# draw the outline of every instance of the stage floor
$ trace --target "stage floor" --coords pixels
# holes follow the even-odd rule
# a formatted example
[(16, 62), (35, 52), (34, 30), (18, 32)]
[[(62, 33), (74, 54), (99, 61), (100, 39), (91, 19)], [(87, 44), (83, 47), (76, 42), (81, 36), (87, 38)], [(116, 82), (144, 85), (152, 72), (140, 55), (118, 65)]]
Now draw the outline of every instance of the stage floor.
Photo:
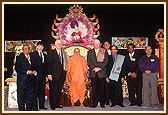
[[(73, 108), (69, 107), (65, 107), (62, 109), (57, 109), (56, 107), (56, 110), (51, 110), (49, 106), (49, 102), (50, 101), (46, 100), (45, 105), (48, 109), (49, 110), (44, 110), (34, 111), (32, 112), (37, 112), (37, 113), (41, 112), (45, 113), (49, 112), (47, 113), (53, 112), (51, 113), (56, 112), (60, 112), (58, 113), (67, 112), (65, 113), (71, 112), (69, 113), (74, 112), (79, 112), (81, 111), (82, 113), (87, 112), (87, 113), (90, 112), (99, 112), (97, 113), (105, 112), (105, 110), (107, 114), (107, 112), (112, 113), (116, 112), (119, 113), (125, 113), (129, 112), (127, 113), (138, 112), (146, 112), (151, 113), (149, 112), (153, 113), (151, 112), (158, 113), (156, 112), (160, 113), (159, 112), (163, 113), (164, 111), (164, 106), (163, 104), (159, 104), (157, 107), (153, 108), (152, 107), (146, 108), (135, 106), (129, 106), (129, 104), (130, 104), (128, 99), (126, 99), (128, 98), (124, 99), (124, 103), (123, 103), (125, 107), (123, 108), (121, 108), (121, 107), (117, 105), (117, 106), (110, 108), (112, 107), (108, 107), (111, 105), (106, 105), (105, 108), (102, 108), (99, 106), (95, 108), (86, 107), (82, 108), (80, 106), (76, 106)], [(15, 112), (19, 110), (15, 108), (8, 108), (6, 104), (4, 106), (4, 112)]]

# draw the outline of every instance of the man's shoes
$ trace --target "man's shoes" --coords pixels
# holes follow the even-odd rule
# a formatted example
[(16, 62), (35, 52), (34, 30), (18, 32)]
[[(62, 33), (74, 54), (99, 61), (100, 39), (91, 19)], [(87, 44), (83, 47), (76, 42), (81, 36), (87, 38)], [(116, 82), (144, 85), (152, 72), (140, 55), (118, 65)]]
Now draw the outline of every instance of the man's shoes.
[(39, 111), (39, 109), (37, 108), (33, 108), (33, 111)]
[(96, 108), (98, 106), (89, 106), (92, 108)]
[(106, 105), (109, 105), (109, 101), (106, 101)]
[(118, 106), (122, 107), (126, 107), (122, 104), (118, 104)]
[(101, 106), (101, 108), (105, 108), (105, 106)]
[(106, 102), (106, 105), (109, 105), (109, 102)]
[(141, 104), (137, 104), (138, 107), (141, 107), (143, 105)]
[(63, 106), (61, 105), (59, 105), (54, 108), (63, 108)]
[(112, 107), (116, 106), (116, 104), (112, 104), (112, 105), (109, 106)]
[(51, 110), (55, 110), (55, 108), (51, 108)]
[(132, 103), (128, 106), (135, 106), (137, 104), (132, 104)]
[(39, 107), (39, 109), (42, 109), (47, 110), (49, 108), (43, 107)]

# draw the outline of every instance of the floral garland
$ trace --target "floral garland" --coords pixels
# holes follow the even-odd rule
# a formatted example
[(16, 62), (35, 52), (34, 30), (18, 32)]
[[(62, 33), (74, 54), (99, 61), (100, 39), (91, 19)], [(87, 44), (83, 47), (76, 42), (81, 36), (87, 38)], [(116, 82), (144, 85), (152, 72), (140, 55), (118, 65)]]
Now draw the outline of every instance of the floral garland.
[(59, 34), (60, 38), (64, 45), (71, 45), (72, 43), (67, 40), (66, 31), (66, 30), (70, 28), (66, 27), (73, 21), (75, 21), (75, 20), (85, 25), (86, 29), (87, 29), (87, 33), (84, 37), (85, 40), (89, 41), (88, 43), (92, 41), (92, 35), (94, 34), (93, 29), (93, 27), (91, 23), (86, 16), (78, 15), (79, 14), (75, 14), (68, 16), (64, 18), (64, 20), (60, 23), (59, 30)]

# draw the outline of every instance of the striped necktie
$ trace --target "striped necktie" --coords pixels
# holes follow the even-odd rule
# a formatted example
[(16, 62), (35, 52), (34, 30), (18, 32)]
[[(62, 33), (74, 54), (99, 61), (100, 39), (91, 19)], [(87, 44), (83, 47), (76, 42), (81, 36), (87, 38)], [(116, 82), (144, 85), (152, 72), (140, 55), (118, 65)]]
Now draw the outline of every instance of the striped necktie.
[(59, 58), (62, 65), (62, 58), (61, 51), (59, 51)]

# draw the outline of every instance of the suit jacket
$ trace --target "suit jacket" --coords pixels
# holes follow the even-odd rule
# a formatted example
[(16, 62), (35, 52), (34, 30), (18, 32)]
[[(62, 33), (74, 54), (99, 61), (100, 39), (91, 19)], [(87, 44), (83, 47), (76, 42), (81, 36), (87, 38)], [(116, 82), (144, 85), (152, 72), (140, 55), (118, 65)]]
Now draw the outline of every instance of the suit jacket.
[(94, 71), (92, 70), (96, 67), (98, 67), (102, 69), (102, 71), (101, 69), (98, 73), (98, 77), (101, 78), (105, 78), (107, 76), (106, 73), (106, 67), (108, 63), (108, 54), (106, 50), (104, 57), (104, 61), (102, 62), (98, 62), (96, 56), (95, 49), (92, 49), (88, 51), (87, 57), (87, 61), (89, 68), (90, 76), (91, 78), (95, 78), (95, 74), (96, 75)]
[[(17, 79), (18, 87), (23, 88), (23, 89), (26, 88), (27, 84), (32, 83), (34, 78), (34, 76), (32, 75), (28, 75), (27, 72), (29, 70), (33, 70), (32, 66), (31, 65), (28, 61), (28, 60), (22, 52), (20, 55), (16, 57), (16, 63), (15, 67), (17, 74)], [(30, 59), (32, 63), (32, 57), (30, 54)]]
[(127, 77), (129, 72), (133, 72), (137, 73), (137, 78), (140, 74), (140, 72), (138, 64), (140, 56), (139, 58), (139, 55), (135, 52), (133, 56), (133, 57), (135, 60), (136, 61), (131, 61), (130, 58), (129, 54), (130, 53), (126, 54), (124, 61), (123, 68), (125, 73), (125, 77), (126, 75)]
[(47, 56), (44, 52), (43, 54), (44, 58), (44, 63), (41, 62), (41, 59), (39, 55), (38, 51), (33, 52), (31, 53), (33, 60), (32, 58), (32, 62), (33, 70), (34, 68), (37, 72), (37, 77), (41, 78), (45, 78), (47, 76), (48, 72), (46, 71), (49, 71), (45, 68), (48, 68), (48, 61)]
[(62, 57), (63, 55), (62, 62), (64, 64), (61, 64), (59, 57), (59, 56), (56, 49), (55, 49), (51, 51), (50, 50), (48, 57), (49, 64), (48, 67), (48, 75), (52, 75), (54, 81), (55, 80), (59, 80), (63, 71), (64, 75), (67, 69), (68, 57), (66, 53), (67, 52), (62, 51)]

